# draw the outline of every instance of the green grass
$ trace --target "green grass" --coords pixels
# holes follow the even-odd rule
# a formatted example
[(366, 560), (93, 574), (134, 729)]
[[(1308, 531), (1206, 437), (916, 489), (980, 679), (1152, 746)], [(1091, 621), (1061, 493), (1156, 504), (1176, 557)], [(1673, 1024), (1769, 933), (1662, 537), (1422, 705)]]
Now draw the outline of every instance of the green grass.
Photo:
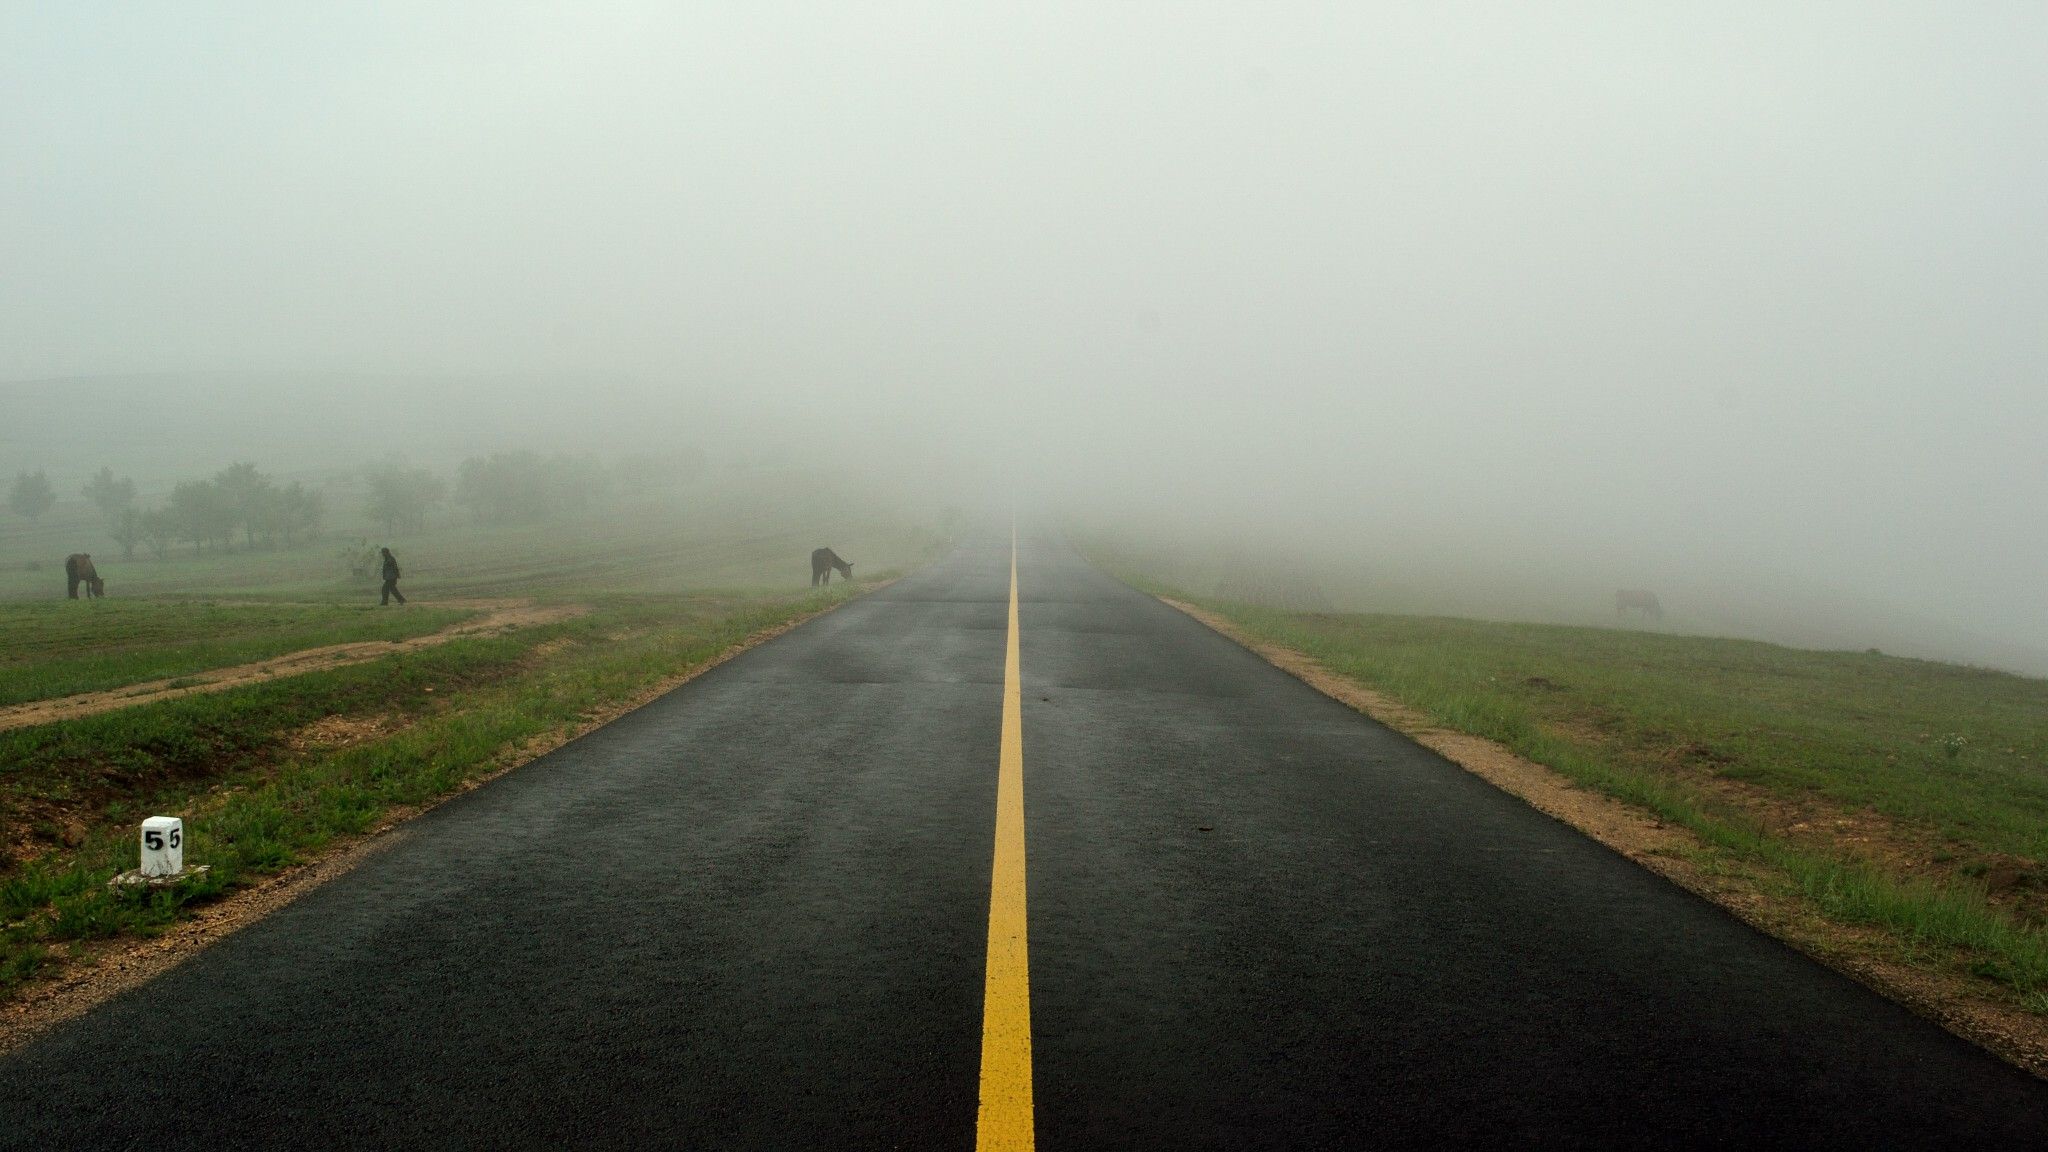
[(126, 600), (0, 603), (0, 706), (174, 677), (326, 645), (365, 640), (398, 640), (433, 632), (473, 615), (470, 611), (419, 606), (401, 612), (360, 605), (223, 603), (203, 601), (142, 601)]
[[(1124, 577), (1145, 590), (1201, 604), (1254, 637), (1305, 652), (1333, 671), (1420, 711), (1438, 724), (1493, 740), (1586, 786), (1636, 805), (1698, 834), (1710, 854), (1764, 869), (1782, 888), (1836, 923), (1882, 929), (1903, 959), (1995, 981), (2036, 1013), (2048, 1009), (2048, 681), (1875, 653), (1803, 651), (1759, 643), (1618, 630), (1393, 615), (1304, 613), (1186, 596), (1125, 570)], [(1884, 829), (1883, 847), (1793, 830), (1793, 813), (1853, 816)], [(1980, 878), (1996, 867), (2011, 883), (1994, 893)]]

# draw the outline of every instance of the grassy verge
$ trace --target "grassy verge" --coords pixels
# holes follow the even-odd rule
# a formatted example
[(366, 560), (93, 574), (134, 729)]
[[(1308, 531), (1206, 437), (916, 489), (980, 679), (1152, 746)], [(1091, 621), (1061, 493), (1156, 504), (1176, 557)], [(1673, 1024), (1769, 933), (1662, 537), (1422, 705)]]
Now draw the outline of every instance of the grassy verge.
[[(0, 866), (0, 998), (91, 954), (103, 941), (161, 931), (193, 904), (212, 900), (375, 826), (394, 811), (424, 805), (505, 764), (524, 745), (573, 730), (668, 678), (702, 663), (756, 632), (829, 606), (859, 591), (837, 584), (829, 591), (597, 598), (588, 616), (501, 636), (471, 638), (381, 661), (0, 734), (0, 814), (11, 831), (27, 830), (11, 867)], [(200, 882), (146, 896), (112, 894), (105, 887), (110, 876), (137, 863), (134, 822), (150, 812), (174, 812), (186, 819), (188, 860), (213, 868)]]
[(245, 663), (314, 647), (364, 640), (399, 640), (440, 630), (475, 614), (466, 610), (422, 607), (396, 612), (369, 606), (111, 600), (89, 603), (64, 600), (0, 604), (0, 706), (107, 689)]
[(1964, 980), (1993, 997), (2048, 1014), (2048, 681), (1866, 652), (1812, 652), (1749, 642), (1612, 630), (1405, 616), (1303, 613), (1188, 596), (1123, 572), (1138, 587), (1200, 605), (1257, 640), (1301, 651), (1333, 672), (1424, 714), (1435, 724), (1490, 739), (1589, 788), (1629, 803), (1696, 834), (1709, 867), (1739, 870), (1833, 924), (1876, 931), (1888, 959)]

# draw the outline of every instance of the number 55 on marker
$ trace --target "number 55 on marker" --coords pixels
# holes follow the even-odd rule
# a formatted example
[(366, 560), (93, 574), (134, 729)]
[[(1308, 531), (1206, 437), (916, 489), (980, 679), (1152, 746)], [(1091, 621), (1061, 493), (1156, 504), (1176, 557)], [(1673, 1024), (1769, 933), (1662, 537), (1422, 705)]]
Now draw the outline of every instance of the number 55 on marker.
[(158, 816), (146, 819), (141, 827), (141, 873), (147, 877), (175, 876), (183, 871), (182, 834), (182, 820), (176, 817)]

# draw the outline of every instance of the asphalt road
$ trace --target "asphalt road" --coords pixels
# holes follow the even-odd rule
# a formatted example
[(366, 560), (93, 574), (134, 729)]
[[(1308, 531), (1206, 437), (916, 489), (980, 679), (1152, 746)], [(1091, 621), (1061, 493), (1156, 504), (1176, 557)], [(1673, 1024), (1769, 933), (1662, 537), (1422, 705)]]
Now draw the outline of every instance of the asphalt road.
[[(972, 1148), (975, 1141), (1009, 582), (1009, 541), (991, 540), (734, 660), (652, 705), (419, 819), (362, 867), (0, 1063), (0, 1148)], [(1268, 1148), (1437, 1146), (2048, 1147), (2048, 1088), (1782, 946), (1092, 569), (1052, 538), (1026, 538), (1019, 559), (1031, 1057), (1038, 1145), (1045, 1148)]]

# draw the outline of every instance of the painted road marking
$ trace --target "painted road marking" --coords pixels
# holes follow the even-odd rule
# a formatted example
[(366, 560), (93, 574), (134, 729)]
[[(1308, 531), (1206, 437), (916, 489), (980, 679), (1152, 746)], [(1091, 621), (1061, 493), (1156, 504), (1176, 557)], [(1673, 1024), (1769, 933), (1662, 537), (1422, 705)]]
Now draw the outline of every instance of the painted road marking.
[(1007, 640), (1000, 748), (994, 863), (989, 923), (977, 1146), (979, 1151), (1028, 1150), (1035, 1148), (1027, 943), (1025, 840), (1022, 775), (1021, 701), (1016, 545), (1013, 529)]

